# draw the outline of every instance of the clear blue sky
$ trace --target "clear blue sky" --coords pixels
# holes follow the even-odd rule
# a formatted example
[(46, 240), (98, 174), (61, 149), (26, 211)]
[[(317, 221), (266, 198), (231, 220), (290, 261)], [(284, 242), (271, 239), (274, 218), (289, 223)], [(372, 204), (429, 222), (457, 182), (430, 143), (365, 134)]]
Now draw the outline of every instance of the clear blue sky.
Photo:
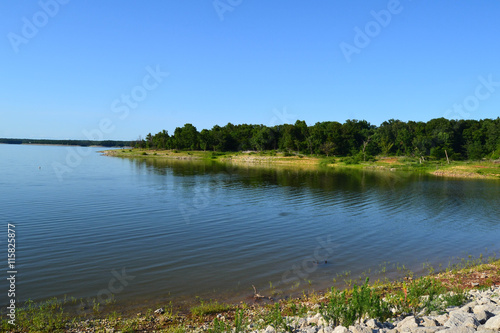
[[(424, 121), (439, 117), (472, 119), (495, 118), (500, 115), (500, 83), (485, 86), (479, 78), (500, 82), (500, 1), (428, 1), (414, 0), (388, 1), (278, 0), (272, 1), (218, 0), (216, 9), (212, 0), (175, 1), (171, 0), (134, 1), (60, 0), (57, 8), (52, 0), (32, 0), (0, 2), (0, 137), (28, 138), (84, 139), (86, 131), (101, 132), (105, 139), (129, 140), (165, 129), (172, 134), (175, 128), (190, 122), (200, 130), (215, 125), (246, 123), (272, 125), (301, 119), (312, 125), (319, 121), (344, 121), (348, 119), (364, 119), (375, 125), (391, 118)], [(148, 69), (170, 73), (158, 77), (158, 82), (148, 75)], [(454, 104), (470, 103), (463, 112), (450, 111)], [(357, 46), (357, 52), (345, 56), (345, 45)], [(355, 35), (368, 29), (369, 41)], [(127, 106), (121, 97), (135, 93)], [(381, 13), (378, 24), (372, 12)], [(108, 123), (100, 129), (101, 120)]]

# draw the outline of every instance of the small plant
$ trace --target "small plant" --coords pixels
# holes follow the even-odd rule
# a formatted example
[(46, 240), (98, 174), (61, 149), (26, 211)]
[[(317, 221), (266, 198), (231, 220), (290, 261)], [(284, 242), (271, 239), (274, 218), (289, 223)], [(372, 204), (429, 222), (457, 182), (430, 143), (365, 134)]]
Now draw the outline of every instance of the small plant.
[(384, 302), (379, 294), (368, 286), (369, 279), (367, 278), (364, 284), (360, 288), (356, 285), (350, 290), (341, 292), (333, 287), (330, 294), (330, 300), (328, 304), (320, 307), (320, 312), (324, 319), (330, 324), (334, 326), (342, 325), (347, 327), (367, 316), (384, 322), (391, 314), (388, 303)]
[(291, 327), (287, 325), (286, 321), (283, 317), (280, 308), (279, 303), (276, 303), (269, 313), (265, 319), (265, 322), (270, 325), (274, 327), (276, 331), (280, 331), (280, 328), (287, 332), (291, 332), (293, 331)]
[(201, 304), (197, 306), (191, 308), (191, 313), (195, 316), (201, 316), (205, 315), (218, 313), (228, 311), (234, 308), (230, 305), (229, 304), (219, 303), (216, 301), (212, 301), (212, 300), (207, 303), (202, 301), (201, 300)]
[(142, 155), (149, 155), (145, 152), (142, 152), (141, 156)]

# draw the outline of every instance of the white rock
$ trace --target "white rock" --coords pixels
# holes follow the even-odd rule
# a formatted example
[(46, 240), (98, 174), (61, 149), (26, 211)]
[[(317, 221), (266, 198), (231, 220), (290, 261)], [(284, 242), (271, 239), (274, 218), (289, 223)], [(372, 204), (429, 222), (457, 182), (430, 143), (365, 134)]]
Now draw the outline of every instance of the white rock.
[(265, 333), (275, 333), (275, 331), (274, 327), (273, 327), (269, 325), (265, 330)]
[(346, 327), (342, 326), (339, 326), (335, 327), (335, 328), (332, 333), (349, 333), (349, 331)]
[(408, 316), (400, 322), (397, 325), (398, 330), (403, 330), (409, 328), (413, 328), (418, 327), (418, 324), (414, 316)]
[(445, 322), (449, 319), (449, 315), (447, 314), (442, 314), (444, 315), (440, 315), (433, 318), (442, 326)]
[(477, 331), (474, 328), (470, 327), (465, 327), (461, 326), (463, 327), (456, 327), (450, 328), (443, 330), (437, 331), (440, 333), (473, 333)]
[(473, 312), (476, 316), (478, 320), (481, 324), (483, 324), (490, 318), (494, 316), (494, 314), (490, 312), (490, 310), (494, 310), (496, 308), (490, 305), (479, 305), (475, 307), (474, 306)]
[(373, 331), (372, 329), (361, 325), (357, 324), (354, 326), (350, 326), (349, 329), (352, 333), (372, 333)]
[(477, 328), (480, 324), (474, 314), (467, 313), (463, 311), (459, 310), (455, 310), (457, 311), (453, 311), (448, 315), (450, 316), (448, 320), (444, 323), (444, 326), (452, 328), (457, 327), (468, 327)]
[(418, 324), (425, 327), (432, 327), (439, 326), (439, 324), (434, 318), (426, 316), (425, 316), (421, 318), (421, 322)]
[(484, 328), (500, 331), (500, 315), (496, 315), (496, 316), (489, 318), (484, 325)]
[(373, 319), (368, 319), (365, 323), (366, 326), (373, 329), (377, 329), (381, 327), (382, 326), (377, 320)]

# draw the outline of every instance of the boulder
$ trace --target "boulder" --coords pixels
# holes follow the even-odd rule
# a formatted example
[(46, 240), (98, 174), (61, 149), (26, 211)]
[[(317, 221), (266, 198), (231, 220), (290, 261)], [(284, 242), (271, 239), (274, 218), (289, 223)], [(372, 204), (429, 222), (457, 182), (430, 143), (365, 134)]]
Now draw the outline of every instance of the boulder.
[(456, 311), (452, 311), (449, 315), (449, 319), (445, 322), (443, 326), (450, 327), (450, 328), (461, 327), (470, 327), (474, 329), (476, 329), (480, 324), (475, 315), (459, 310), (454, 310)]
[(492, 330), (495, 330), (500, 331), (500, 315), (496, 315), (488, 319), (484, 325), (484, 328)]

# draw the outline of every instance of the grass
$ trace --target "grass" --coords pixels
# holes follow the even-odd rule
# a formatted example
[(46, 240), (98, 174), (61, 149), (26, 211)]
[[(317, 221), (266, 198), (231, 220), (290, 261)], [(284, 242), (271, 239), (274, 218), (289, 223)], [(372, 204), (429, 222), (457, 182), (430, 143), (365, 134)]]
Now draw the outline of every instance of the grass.
[(220, 313), (235, 309), (234, 308), (234, 307), (228, 304), (223, 303), (219, 303), (218, 301), (209, 300), (211, 301), (207, 302), (201, 301), (201, 304), (193, 307), (190, 310), (191, 314), (195, 316), (200, 317), (212, 314)]

